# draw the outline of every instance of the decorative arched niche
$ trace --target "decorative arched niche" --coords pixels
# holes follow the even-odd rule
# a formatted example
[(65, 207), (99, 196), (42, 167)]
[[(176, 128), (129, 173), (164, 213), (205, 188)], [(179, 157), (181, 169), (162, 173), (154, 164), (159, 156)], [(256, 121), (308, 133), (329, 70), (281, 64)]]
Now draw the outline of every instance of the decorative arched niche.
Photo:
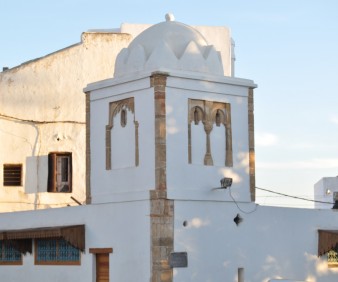
[(138, 166), (139, 162), (138, 129), (138, 123), (135, 119), (134, 98), (129, 98), (109, 103), (109, 111), (108, 124), (106, 127), (106, 170), (109, 170), (117, 168), (121, 168)]
[(191, 164), (201, 164), (211, 166), (224, 166), (231, 167), (233, 163), (231, 121), (231, 110), (230, 103), (226, 103), (202, 100), (189, 99), (188, 124), (188, 162)]

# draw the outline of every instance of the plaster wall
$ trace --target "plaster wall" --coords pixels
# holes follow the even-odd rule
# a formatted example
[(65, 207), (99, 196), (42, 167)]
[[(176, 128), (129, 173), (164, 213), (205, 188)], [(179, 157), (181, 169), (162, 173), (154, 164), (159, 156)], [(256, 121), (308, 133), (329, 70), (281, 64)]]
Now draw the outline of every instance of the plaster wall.
[[(19, 123), (13, 125), (13, 122), (5, 120), (0, 122), (0, 126), (6, 130), (2, 139), (1, 158), (0, 174), (3, 175), (3, 164), (23, 164), (22, 186), (4, 186), (1, 180), (0, 193), (1, 197), (0, 206), (0, 212), (9, 211), (46, 208), (50, 207), (63, 206), (74, 203), (70, 198), (71, 195), (80, 201), (85, 201), (85, 189), (83, 180), (85, 176), (84, 158), (85, 138), (85, 130), (84, 126), (77, 124), (69, 124), (39, 125)], [(73, 178), (73, 193), (47, 193), (48, 163), (48, 152), (62, 151), (72, 152)], [(74, 146), (76, 141), (78, 147)]]
[[(257, 206), (254, 204), (194, 201), (175, 201), (174, 246), (174, 252), (188, 252), (188, 268), (174, 268), (174, 281), (238, 281), (238, 268), (244, 268), (244, 281), (253, 282), (265, 282), (278, 280), (287, 281), (330, 282), (335, 281), (338, 273), (337, 268), (328, 268), (326, 256), (317, 258), (318, 238), (318, 229), (337, 229), (336, 221), (337, 213), (330, 210), (315, 210), (279, 208)], [(226, 198), (229, 191), (219, 190), (213, 192), (219, 199)], [(238, 213), (243, 220), (237, 227), (233, 220)]]
[[(185, 79), (171, 75), (167, 79), (166, 99), (167, 147), (167, 181), (168, 197), (172, 199), (220, 200), (215, 194), (213, 190), (220, 187), (220, 180), (224, 177), (229, 177), (233, 178), (232, 195), (236, 200), (243, 201), (250, 201), (249, 184), (249, 158), (248, 115), (248, 85), (241, 85), (237, 80), (237, 85), (232, 81), (223, 80), (213, 81), (206, 78), (202, 78), (198, 80), (191, 78)], [(215, 160), (214, 166), (207, 166), (203, 164), (203, 158), (200, 165), (198, 162), (188, 163), (188, 98), (192, 99), (214, 101), (231, 104), (231, 120), (232, 136), (233, 166), (225, 167), (224, 162), (220, 166), (216, 155)], [(195, 146), (202, 152), (196, 152), (196, 156), (204, 156), (206, 149), (205, 145), (206, 139), (206, 135), (202, 125), (202, 130), (194, 132), (194, 136)], [(221, 200), (231, 200), (228, 196)], [(214, 152), (215, 148), (211, 147)]]
[[(115, 201), (135, 199), (149, 199), (149, 191), (155, 188), (155, 153), (154, 144), (155, 140), (154, 133), (154, 98), (153, 89), (150, 88), (150, 79), (148, 77), (129, 82), (127, 86), (120, 81), (116, 80), (107, 81), (107, 86), (90, 92), (91, 106), (90, 120), (91, 130), (91, 180), (92, 186), (91, 191), (93, 203), (111, 201)], [(109, 103), (125, 99), (130, 97), (134, 97), (135, 119), (139, 123), (138, 132), (139, 165), (122, 168), (113, 168), (110, 170), (106, 170), (106, 127), (109, 121)], [(130, 153), (135, 151), (135, 142), (134, 135), (135, 131), (129, 131), (130, 137), (112, 139), (112, 146), (117, 150), (126, 149), (130, 148), (130, 152), (128, 150), (121, 156), (127, 159), (131, 159)], [(124, 163), (120, 159), (119, 163)], [(120, 129), (121, 132), (126, 129)]]
[(323, 178), (318, 181), (318, 182), (314, 184), (314, 197), (315, 201), (319, 201), (314, 203), (314, 207), (318, 209), (331, 209), (333, 206), (334, 201), (335, 203), (333, 196), (334, 192), (338, 192), (338, 177), (323, 177)]
[(140, 281), (149, 282), (150, 276), (150, 249), (149, 202), (145, 201), (139, 201), (126, 204), (122, 203), (105, 204), (34, 211), (30, 211), (14, 213), (5, 213), (0, 219), (0, 225), (8, 230), (13, 229), (19, 229), (71, 225), (85, 224), (86, 240), (85, 252), (81, 254), (81, 265), (77, 266), (43, 265), (34, 265), (34, 254), (28, 254), (23, 257), (23, 265), (17, 266), (0, 266), (0, 271), (1, 281), (29, 281), (69, 282), (77, 281), (90, 282), (95, 281), (95, 255), (88, 252), (90, 248), (113, 248), (113, 253), (109, 255), (110, 265), (110, 281)]
[[(267, 282), (282, 279), (288, 281), (327, 282), (335, 281), (338, 272), (336, 268), (329, 268), (325, 256), (317, 258), (318, 236), (317, 229), (336, 229), (336, 221), (337, 213), (331, 210), (293, 209), (257, 206), (252, 203), (234, 203), (218, 201), (184, 201), (176, 200), (174, 204), (175, 208), (174, 225), (174, 252), (187, 252), (188, 267), (174, 268), (173, 281), (237, 281), (238, 268), (244, 268), (244, 281), (253, 282)], [(6, 230), (82, 224), (86, 225), (86, 246), (85, 253), (81, 255), (81, 266), (34, 266), (34, 255), (25, 255), (22, 266), (0, 266), (0, 275), (4, 281), (94, 281), (95, 270), (95, 256), (89, 253), (89, 248), (113, 248), (113, 252), (110, 256), (110, 277), (112, 281), (150, 281), (150, 213), (148, 201), (132, 201), (127, 203), (114, 203), (13, 213), (4, 213), (0, 219), (0, 225)], [(224, 190), (213, 191), (221, 200), (229, 192)], [(243, 221), (237, 226), (233, 220), (239, 214)]]
[[(12, 69), (0, 73), (0, 137), (2, 145), (0, 149), (0, 174), (3, 178), (3, 164), (23, 164), (23, 170), (22, 187), (4, 187), (1, 180), (0, 187), (0, 212), (54, 207), (76, 204), (69, 198), (72, 196), (81, 202), (85, 202), (85, 178), (86, 172), (85, 163), (85, 96), (82, 90), (84, 86), (91, 82), (111, 77), (114, 72), (115, 59), (119, 51), (128, 45), (132, 37), (127, 34), (101, 33), (90, 32), (82, 34), (81, 43), (77, 44), (40, 58), (25, 63)], [(72, 152), (73, 170), (73, 194), (56, 194), (47, 193), (48, 153), (53, 151), (66, 152)]]
[(126, 125), (121, 125), (121, 114), (114, 117), (113, 119), (114, 127), (111, 131), (110, 136), (113, 141), (113, 145), (111, 148), (111, 158), (113, 161), (111, 165), (113, 169), (119, 169), (135, 167), (136, 165), (135, 159), (135, 155), (137, 151), (136, 147), (137, 133), (135, 132), (134, 115), (132, 111), (126, 110), (126, 114), (125, 118), (126, 122)]
[[(168, 74), (166, 89), (166, 127), (167, 149), (167, 180), (168, 198), (173, 199), (217, 199), (211, 191), (220, 186), (220, 179), (224, 177), (232, 177), (234, 182), (232, 197), (241, 201), (251, 201), (248, 189), (249, 185), (249, 173), (248, 100), (248, 87), (255, 87), (252, 81), (232, 78), (200, 76), (195, 73), (181, 72), (162, 70)], [(148, 191), (154, 189), (155, 177), (155, 167), (154, 104), (153, 90), (150, 86), (149, 73), (139, 73), (139, 75), (132, 78), (128, 77), (107, 80), (91, 84), (85, 89), (90, 97), (91, 105), (90, 114), (91, 172), (91, 191), (93, 203), (126, 199), (149, 198)], [(196, 165), (188, 164), (188, 98), (231, 103), (232, 141), (234, 163), (232, 167)], [(138, 132), (139, 136), (139, 166), (135, 167), (105, 169), (106, 161), (106, 126), (109, 122), (109, 104), (124, 99), (134, 97), (135, 111), (135, 119), (139, 124)], [(115, 151), (126, 147), (134, 148), (134, 138), (115, 139), (111, 141)], [(200, 138), (205, 141), (205, 133), (202, 131)], [(126, 160), (131, 156), (125, 155)], [(93, 185), (97, 182), (101, 185)], [(120, 159), (119, 163), (124, 163)], [(223, 200), (232, 200), (229, 198)]]

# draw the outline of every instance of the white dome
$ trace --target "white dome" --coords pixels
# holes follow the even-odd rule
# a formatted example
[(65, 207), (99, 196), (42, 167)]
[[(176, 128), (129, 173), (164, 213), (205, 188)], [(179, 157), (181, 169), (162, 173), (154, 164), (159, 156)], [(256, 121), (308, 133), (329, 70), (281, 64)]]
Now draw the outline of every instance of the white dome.
[[(115, 76), (120, 76), (137, 71), (146, 70), (153, 71), (159, 68), (163, 68), (193, 71), (223, 75), (223, 68), (219, 52), (215, 50), (214, 46), (209, 45), (204, 37), (195, 29), (182, 23), (171, 21), (167, 21), (152, 26), (141, 33), (132, 41), (128, 47), (123, 49), (118, 56), (115, 65)], [(166, 19), (171, 19), (168, 15)]]

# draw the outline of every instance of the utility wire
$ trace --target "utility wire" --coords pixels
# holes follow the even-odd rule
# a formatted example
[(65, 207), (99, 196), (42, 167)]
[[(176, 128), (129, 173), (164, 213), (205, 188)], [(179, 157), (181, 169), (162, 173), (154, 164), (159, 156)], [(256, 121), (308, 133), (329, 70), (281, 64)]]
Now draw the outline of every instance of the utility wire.
[(241, 208), (233, 196), (231, 191), (231, 187), (229, 187), (229, 194), (235, 204), (240, 211), (246, 214), (250, 214), (256, 211), (258, 206), (256, 203), (254, 209), (250, 211), (246, 211)]
[(282, 196), (296, 199), (307, 201), (321, 203), (327, 204), (331, 204), (331, 205), (335, 203), (331, 202), (321, 201), (310, 199), (309, 199), (301, 197), (289, 195), (266, 189), (258, 187), (256, 187), (254, 188), (260, 190), (265, 191), (271, 193), (277, 194)]
[(41, 121), (33, 120), (23, 119), (11, 116), (10, 116), (3, 114), (0, 113), (0, 117), (5, 119), (18, 121), (23, 122), (33, 123), (36, 124), (47, 124), (64, 123), (82, 124), (85, 124), (85, 122), (73, 121), (68, 120), (62, 121)]

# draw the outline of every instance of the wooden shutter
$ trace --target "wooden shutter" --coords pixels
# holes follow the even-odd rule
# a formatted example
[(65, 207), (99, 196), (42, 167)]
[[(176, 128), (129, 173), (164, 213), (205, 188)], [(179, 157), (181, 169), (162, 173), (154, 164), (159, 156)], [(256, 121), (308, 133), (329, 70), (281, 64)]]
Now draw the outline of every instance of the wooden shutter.
[[(48, 155), (48, 185), (47, 192), (60, 192), (65, 193), (63, 192), (70, 193), (72, 190), (72, 153), (66, 152), (53, 152)], [(58, 166), (58, 159), (61, 163), (63, 160), (67, 160), (67, 163), (65, 167), (67, 167), (67, 172), (63, 171), (63, 164), (62, 166), (60, 162)], [(68, 178), (64, 181), (63, 177)]]
[(47, 187), (48, 192), (56, 192), (56, 153), (50, 153), (48, 156), (48, 189)]

